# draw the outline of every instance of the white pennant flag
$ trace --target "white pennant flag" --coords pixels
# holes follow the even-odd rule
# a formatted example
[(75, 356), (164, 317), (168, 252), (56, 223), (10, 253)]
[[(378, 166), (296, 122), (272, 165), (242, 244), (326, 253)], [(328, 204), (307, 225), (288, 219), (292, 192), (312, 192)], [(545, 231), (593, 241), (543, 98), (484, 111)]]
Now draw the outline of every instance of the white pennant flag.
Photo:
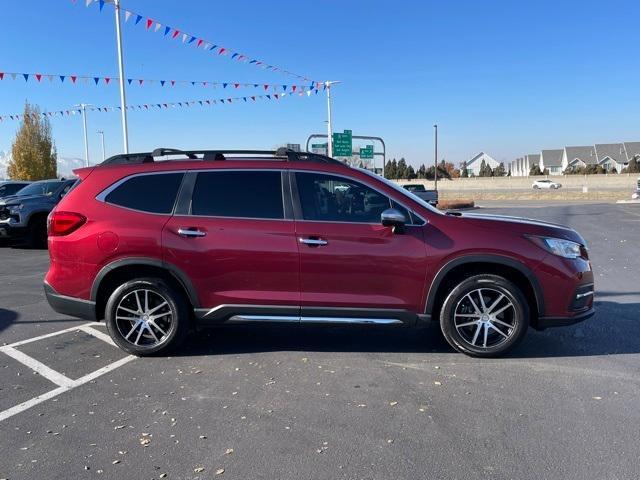
[(125, 24), (128, 21), (132, 14), (132, 12), (125, 10)]
[(163, 26), (159, 23), (156, 23), (155, 28), (155, 32), (156, 32)]
[(53, 75), (47, 75), (48, 80), (51, 82), (53, 82), (53, 77), (54, 79)]
[(182, 42), (185, 43), (188, 37), (188, 35), (187, 34), (183, 34), (182, 37)]
[(93, 3), (94, 0), (86, 0), (86, 7), (87, 7), (92, 3)]
[(17, 75), (16, 73), (12, 73), (10, 74), (13, 80), (15, 80)]

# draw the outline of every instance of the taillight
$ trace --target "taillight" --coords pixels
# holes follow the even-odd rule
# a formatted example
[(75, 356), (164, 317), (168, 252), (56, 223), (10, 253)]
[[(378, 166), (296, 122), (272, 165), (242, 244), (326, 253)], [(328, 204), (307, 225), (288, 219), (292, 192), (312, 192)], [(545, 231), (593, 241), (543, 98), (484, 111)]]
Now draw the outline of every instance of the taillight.
[(62, 236), (67, 235), (76, 230), (86, 222), (86, 217), (80, 214), (72, 212), (58, 211), (53, 210), (48, 218), (48, 236)]

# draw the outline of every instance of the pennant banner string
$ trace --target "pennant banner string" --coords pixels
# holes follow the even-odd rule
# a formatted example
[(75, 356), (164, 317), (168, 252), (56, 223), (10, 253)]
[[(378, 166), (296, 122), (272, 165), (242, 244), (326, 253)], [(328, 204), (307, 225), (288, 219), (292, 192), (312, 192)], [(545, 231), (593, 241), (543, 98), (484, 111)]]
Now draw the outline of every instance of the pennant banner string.
[[(179, 102), (168, 102), (152, 103), (133, 105), (129, 105), (125, 108), (132, 111), (159, 110), (173, 108), (183, 108), (195, 106), (210, 106), (220, 104), (251, 103), (263, 100), (279, 100), (291, 96), (305, 96), (309, 97), (312, 93), (317, 94), (319, 89), (301, 91), (296, 93), (288, 92), (268, 94), (242, 96), (214, 99), (191, 100)], [(81, 114), (81, 109), (75, 108), (74, 109), (56, 110), (41, 112), (41, 116), (52, 117), (62, 117)], [(113, 106), (101, 107), (92, 106), (85, 109), (89, 111), (105, 113), (108, 112), (120, 111), (122, 107), (111, 107)], [(0, 115), (0, 122), (7, 120), (22, 120), (23, 114), (15, 114), (13, 115)]]
[[(129, 78), (125, 79), (129, 85), (146, 86), (159, 85), (163, 87), (178, 86), (190, 86), (237, 89), (242, 88), (257, 88), (265, 91), (269, 90), (278, 91), (278, 90), (295, 92), (300, 90), (304, 91), (321, 87), (320, 83), (313, 82), (308, 85), (300, 85), (227, 81), (228, 82), (214, 81), (162, 79)], [(9, 79), (34, 83), (50, 83), (80, 85), (106, 85), (117, 84), (119, 77), (115, 76), (103, 76), (68, 74), (57, 74), (30, 72), (12, 72), (0, 71), (0, 81)]]
[[(122, 8), (125, 23), (131, 22), (133, 26), (145, 29), (146, 31), (161, 34), (165, 39), (179, 41), (183, 44), (203, 50), (217, 56), (225, 56), (232, 60), (252, 65), (262, 69), (300, 79), (306, 82), (314, 81), (305, 76), (297, 74), (242, 53), (235, 51), (216, 42), (209, 41), (175, 27), (159, 22), (154, 19), (144, 16), (133, 11)], [(85, 7), (89, 7), (98, 3), (100, 12), (102, 12), (105, 3), (113, 4), (113, 0), (84, 0)], [(75, 4), (78, 0), (70, 0)]]

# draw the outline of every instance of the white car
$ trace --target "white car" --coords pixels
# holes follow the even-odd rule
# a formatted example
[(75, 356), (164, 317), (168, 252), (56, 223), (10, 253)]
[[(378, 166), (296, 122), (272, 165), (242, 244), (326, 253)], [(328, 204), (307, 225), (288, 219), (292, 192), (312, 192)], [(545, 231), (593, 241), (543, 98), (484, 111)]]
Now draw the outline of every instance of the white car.
[(532, 186), (533, 189), (558, 189), (562, 187), (561, 183), (554, 182), (548, 179), (543, 179), (545, 180), (535, 180)]

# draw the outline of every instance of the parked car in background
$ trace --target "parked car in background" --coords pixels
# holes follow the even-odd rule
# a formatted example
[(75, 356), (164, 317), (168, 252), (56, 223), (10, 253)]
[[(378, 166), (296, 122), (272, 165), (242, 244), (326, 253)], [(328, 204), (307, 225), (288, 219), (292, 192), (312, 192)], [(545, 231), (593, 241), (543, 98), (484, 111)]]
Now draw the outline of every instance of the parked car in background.
[(4, 239), (13, 243), (23, 242), (32, 247), (45, 246), (47, 237), (46, 230), (47, 216), (55, 206), (70, 189), (76, 181), (76, 179), (68, 180), (46, 180), (34, 182), (24, 187), (13, 195), (0, 200), (0, 239)]
[(82, 179), (48, 216), (50, 265), (44, 284), (47, 299), (55, 311), (91, 320), (104, 319), (112, 340), (123, 350), (138, 355), (165, 353), (182, 342), (190, 329), (224, 324), (277, 322), (289, 325), (324, 325), (417, 326), (436, 321), (450, 345), (462, 353), (483, 357), (500, 355), (514, 347), (531, 327), (539, 329), (576, 323), (593, 315), (594, 278), (584, 238), (566, 226), (503, 216), (443, 213), (396, 184), (364, 169), (352, 168), (327, 156), (290, 151), (187, 151), (159, 149), (150, 153), (117, 155), (98, 165), (74, 171)]
[(640, 177), (638, 177), (635, 191), (632, 195), (632, 199), (637, 200), (635, 199), (640, 199)]
[(0, 200), (6, 197), (11, 196), (15, 194), (20, 190), (31, 183), (27, 181), (0, 181)]
[(417, 196), (421, 199), (425, 201), (434, 206), (437, 206), (438, 202), (438, 190), (428, 190), (424, 185), (420, 184), (409, 184), (402, 186), (407, 190)]
[(533, 182), (532, 188), (535, 189), (558, 189), (562, 187), (563, 186), (559, 183), (548, 179), (545, 179), (541, 180), (537, 180)]

